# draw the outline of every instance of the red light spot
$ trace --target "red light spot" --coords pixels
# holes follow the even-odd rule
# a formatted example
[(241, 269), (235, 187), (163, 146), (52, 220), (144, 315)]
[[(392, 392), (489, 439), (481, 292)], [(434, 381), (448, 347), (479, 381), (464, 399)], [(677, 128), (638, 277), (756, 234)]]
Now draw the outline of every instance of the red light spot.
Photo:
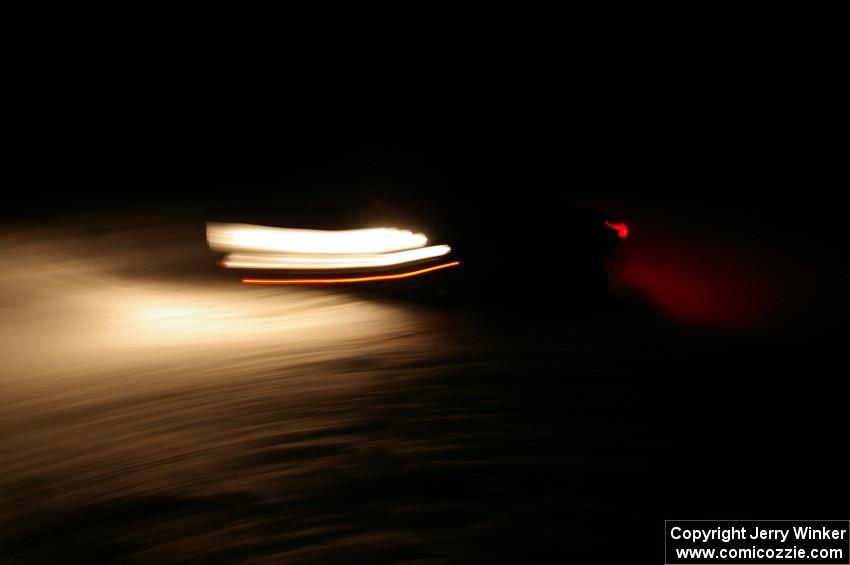
[(748, 251), (741, 246), (732, 254), (726, 246), (703, 244), (682, 239), (672, 242), (657, 240), (645, 241), (642, 237), (640, 244), (630, 248), (620, 261), (612, 265), (615, 279), (624, 285), (639, 289), (667, 319), (688, 325), (716, 329), (753, 329), (767, 326), (773, 322), (782, 303), (782, 286), (788, 283), (788, 277), (779, 277), (762, 257)]
[(620, 238), (625, 240), (628, 236), (630, 232), (628, 226), (623, 222), (613, 222), (606, 220), (605, 225), (614, 230), (615, 230)]

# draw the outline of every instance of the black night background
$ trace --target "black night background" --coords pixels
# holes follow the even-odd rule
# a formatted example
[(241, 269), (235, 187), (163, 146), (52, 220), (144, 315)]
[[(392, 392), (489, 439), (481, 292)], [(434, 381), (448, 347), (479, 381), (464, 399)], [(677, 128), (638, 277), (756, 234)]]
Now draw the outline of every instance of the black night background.
[[(593, 559), (661, 563), (663, 519), (848, 518), (845, 367), (847, 304), (844, 142), (842, 17), (835, 2), (581, 2), (557, 4), (414, 2), (153, 7), (123, 3), (7, 11), (7, 153), (0, 218), (0, 469), (0, 562), (531, 563)], [(490, 256), (472, 293), (447, 303), (360, 288), (250, 288), (219, 267), (203, 236), (207, 220), (343, 230), (352, 218), (365, 223), (424, 216), (425, 224), (478, 241), (514, 241), (514, 245)], [(588, 266), (570, 223), (572, 204), (624, 220), (631, 233), (605, 265), (608, 288), (596, 293), (565, 281)]]

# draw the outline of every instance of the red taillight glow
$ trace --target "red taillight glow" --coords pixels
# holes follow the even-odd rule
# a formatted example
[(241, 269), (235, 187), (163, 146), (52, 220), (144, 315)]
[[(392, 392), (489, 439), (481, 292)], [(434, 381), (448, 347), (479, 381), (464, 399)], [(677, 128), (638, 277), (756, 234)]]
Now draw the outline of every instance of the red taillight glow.
[(623, 222), (612, 222), (608, 220), (605, 220), (605, 225), (610, 228), (616, 231), (619, 237), (624, 240), (628, 237), (630, 232), (628, 226)]
[(413, 271), (392, 274), (342, 278), (292, 279), (242, 279), (242, 283), (246, 284), (271, 285), (319, 284), (339, 284), (368, 282), (408, 278), (434, 271), (456, 266), (460, 264), (459, 260), (438, 265)]

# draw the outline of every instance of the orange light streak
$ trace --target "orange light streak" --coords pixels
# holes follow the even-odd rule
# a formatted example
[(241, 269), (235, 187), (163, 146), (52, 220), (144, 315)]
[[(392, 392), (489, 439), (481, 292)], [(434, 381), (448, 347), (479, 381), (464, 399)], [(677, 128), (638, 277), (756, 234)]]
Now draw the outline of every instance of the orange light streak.
[(240, 281), (244, 284), (271, 285), (316, 284), (336, 284), (368, 282), (409, 278), (423, 274), (456, 266), (460, 264), (459, 260), (447, 263), (412, 271), (402, 273), (383, 275), (377, 275), (360, 277), (338, 278), (306, 279), (255, 279), (247, 278)]

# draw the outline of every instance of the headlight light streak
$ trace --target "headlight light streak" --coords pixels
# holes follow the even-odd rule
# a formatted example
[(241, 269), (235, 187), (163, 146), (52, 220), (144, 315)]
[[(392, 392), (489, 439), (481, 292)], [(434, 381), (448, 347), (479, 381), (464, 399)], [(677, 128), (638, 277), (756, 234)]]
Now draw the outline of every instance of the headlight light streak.
[(242, 224), (229, 224), (207, 223), (207, 240), (211, 249), (223, 252), (260, 252), (314, 254), (354, 254), (385, 253), (423, 247), (427, 242), (427, 237), (423, 234), (395, 228), (378, 228), (347, 230), (315, 230), (280, 228)]
[[(226, 253), (218, 264), (228, 269), (275, 270), (293, 273), (292, 278), (242, 278), (244, 284), (341, 284), (403, 279), (459, 265), (459, 261), (423, 266), (423, 262), (445, 256), (451, 252), (449, 245), (436, 245), (425, 247), (428, 238), (423, 234), (391, 227), (347, 230), (317, 230), (278, 228), (245, 224), (229, 224), (207, 223), (207, 238), (209, 246), (212, 250)], [(397, 270), (379, 272), (381, 268), (402, 266), (414, 269), (404, 272)], [(336, 276), (322, 276), (333, 272)]]
[(447, 244), (422, 248), (381, 254), (343, 255), (336, 256), (324, 255), (260, 255), (236, 253), (227, 255), (221, 262), (222, 266), (229, 268), (254, 269), (315, 270), (349, 269), (392, 266), (440, 257), (449, 253), (451, 249)]

